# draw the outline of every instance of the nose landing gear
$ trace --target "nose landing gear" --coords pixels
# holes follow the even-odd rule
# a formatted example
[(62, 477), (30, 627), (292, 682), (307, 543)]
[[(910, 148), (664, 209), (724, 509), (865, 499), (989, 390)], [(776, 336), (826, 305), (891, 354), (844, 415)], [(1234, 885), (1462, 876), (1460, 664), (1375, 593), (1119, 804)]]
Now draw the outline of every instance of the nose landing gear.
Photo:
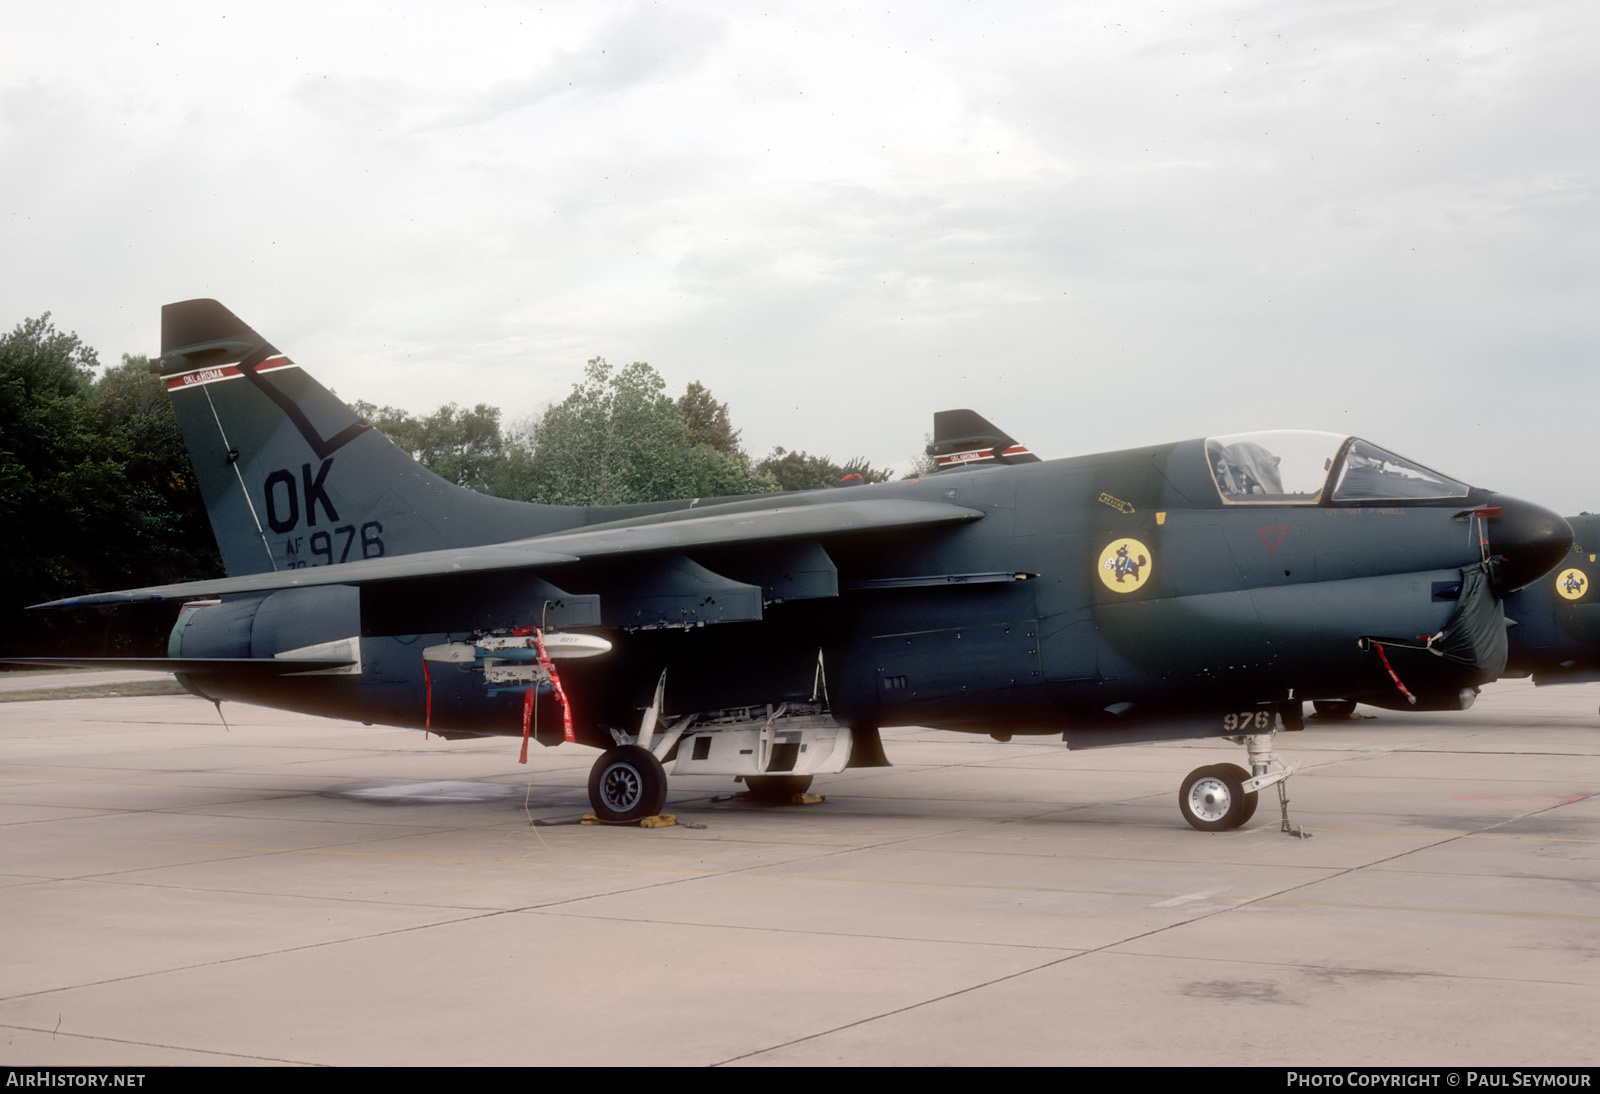
[(1293, 771), (1274, 751), (1275, 732), (1226, 738), (1247, 748), (1251, 772), (1233, 764), (1217, 764), (1197, 768), (1184, 779), (1179, 794), (1179, 808), (1187, 823), (1198, 830), (1212, 832), (1232, 830), (1248, 822), (1256, 812), (1260, 790), (1276, 784), (1282, 813), (1281, 831), (1304, 839), (1310, 836), (1302, 827), (1291, 824), (1287, 812), (1286, 781)]
[(1179, 796), (1180, 808), (1186, 821), (1200, 831), (1224, 831), (1241, 826), (1254, 816), (1258, 802), (1258, 793), (1244, 791), (1243, 786), (1250, 775), (1235, 764), (1217, 764), (1196, 769), (1185, 778)]

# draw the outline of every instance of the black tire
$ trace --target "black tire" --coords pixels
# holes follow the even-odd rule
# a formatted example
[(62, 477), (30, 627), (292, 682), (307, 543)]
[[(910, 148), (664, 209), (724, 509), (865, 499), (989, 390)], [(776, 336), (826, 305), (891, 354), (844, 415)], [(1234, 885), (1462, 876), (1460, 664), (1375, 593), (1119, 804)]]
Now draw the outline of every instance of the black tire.
[(624, 745), (607, 750), (598, 758), (591, 771), (588, 783), (588, 792), (592, 808), (599, 819), (610, 821), (634, 821), (660, 813), (667, 796), (667, 777), (659, 760), (649, 750), (633, 745)]
[(755, 800), (771, 803), (786, 803), (795, 796), (805, 793), (812, 784), (812, 776), (775, 775), (747, 776), (744, 781), (749, 795)]
[(1357, 702), (1353, 700), (1315, 700), (1312, 705), (1316, 714), (1323, 718), (1332, 720), (1352, 718), (1355, 713), (1357, 706)]
[[(1259, 792), (1249, 792), (1244, 795), (1244, 801), (1235, 826), (1241, 826), (1249, 822), (1255, 814), (1259, 803)], [(1241, 766), (1234, 764), (1218, 764), (1213, 767), (1229, 771), (1241, 784), (1250, 777), (1250, 773)]]
[(1242, 784), (1249, 774), (1234, 764), (1218, 764), (1195, 769), (1184, 779), (1179, 796), (1180, 811), (1188, 824), (1201, 831), (1225, 831), (1239, 827), (1253, 816), (1258, 803), (1258, 794), (1244, 792)]

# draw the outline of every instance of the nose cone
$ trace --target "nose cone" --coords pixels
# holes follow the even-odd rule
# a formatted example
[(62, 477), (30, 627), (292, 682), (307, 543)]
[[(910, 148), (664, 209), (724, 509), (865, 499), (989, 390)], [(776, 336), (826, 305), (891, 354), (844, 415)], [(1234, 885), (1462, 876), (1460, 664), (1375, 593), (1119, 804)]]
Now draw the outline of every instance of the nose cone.
[(1498, 494), (1491, 494), (1484, 508), (1492, 511), (1484, 521), (1490, 553), (1503, 558), (1498, 570), (1498, 592), (1504, 594), (1532, 583), (1556, 567), (1570, 549), (1574, 539), (1573, 530), (1563, 518), (1553, 511), (1532, 503)]

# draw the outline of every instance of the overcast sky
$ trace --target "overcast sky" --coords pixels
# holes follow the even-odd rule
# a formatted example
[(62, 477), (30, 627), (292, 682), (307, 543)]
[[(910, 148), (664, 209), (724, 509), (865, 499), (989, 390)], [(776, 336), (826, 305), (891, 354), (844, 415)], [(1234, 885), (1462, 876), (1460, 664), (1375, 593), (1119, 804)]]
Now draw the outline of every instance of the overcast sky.
[(1600, 402), (1600, 7), (1590, 2), (1286, 2), (793, 4), (673, 3), (61, 3), (11, 7), (0, 43), (0, 326), (47, 311), (110, 360), (158, 349), (161, 303), (215, 296), (342, 395), (427, 413), (446, 402), (498, 404), (509, 423), (567, 395), (590, 356), (651, 362), (675, 392), (697, 379), (727, 403), (753, 454), (779, 446), (900, 465), (920, 451), (934, 410), (970, 405), (1048, 458), (1255, 428), (1313, 428), (1360, 434), (1450, 474), (1571, 511), (1600, 509), (1594, 421)]

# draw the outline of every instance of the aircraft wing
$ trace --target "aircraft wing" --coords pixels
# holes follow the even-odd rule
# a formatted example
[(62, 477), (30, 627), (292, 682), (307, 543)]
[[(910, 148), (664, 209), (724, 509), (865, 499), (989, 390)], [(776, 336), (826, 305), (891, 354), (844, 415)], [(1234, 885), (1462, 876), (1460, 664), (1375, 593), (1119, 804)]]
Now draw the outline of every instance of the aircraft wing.
[(947, 503), (906, 499), (861, 499), (696, 515), (695, 509), (651, 522), (578, 529), (497, 544), (440, 550), (338, 564), (82, 595), (40, 604), (34, 608), (105, 606), (332, 585), (363, 585), (422, 578), (438, 578), (514, 570), (542, 570), (605, 557), (677, 552), (724, 546), (963, 523), (984, 516), (980, 510)]
[(577, 556), (538, 547), (532, 539), (470, 548), (450, 549), (338, 564), (81, 595), (31, 606), (37, 608), (105, 606), (343, 584), (359, 585), (383, 581), (560, 565), (577, 561)]
[(223, 673), (232, 676), (245, 675), (264, 678), (336, 670), (356, 664), (350, 660), (321, 658), (175, 658), (165, 657), (143, 658), (73, 658), (29, 657), (0, 659), (4, 663), (43, 668), (70, 668), (100, 670), (132, 670), (190, 674)]

